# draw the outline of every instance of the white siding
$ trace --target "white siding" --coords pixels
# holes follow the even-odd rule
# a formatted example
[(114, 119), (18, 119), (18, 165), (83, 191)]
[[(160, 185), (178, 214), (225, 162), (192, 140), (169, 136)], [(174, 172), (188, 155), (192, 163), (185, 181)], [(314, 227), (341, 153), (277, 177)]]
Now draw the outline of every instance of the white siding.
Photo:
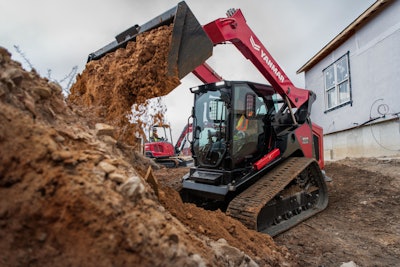
[[(400, 111), (400, 1), (393, 1), (390, 5), (360, 29), (338, 48), (305, 73), (305, 80), (306, 88), (314, 91), (317, 95), (317, 99), (313, 106), (311, 117), (312, 121), (323, 127), (325, 135), (350, 129), (367, 121), (371, 118), (381, 116), (378, 112), (378, 107), (383, 108), (382, 104), (389, 108), (389, 113), (396, 113)], [(350, 72), (352, 96), (352, 105), (347, 105), (325, 113), (323, 70), (349, 51)], [(325, 147), (328, 156), (335, 153), (331, 151), (335, 146), (340, 147), (343, 153), (344, 145), (348, 146), (346, 151), (366, 151), (370, 148), (376, 147), (372, 144), (370, 132), (366, 131), (361, 134), (359, 127), (356, 134), (348, 132), (345, 138), (342, 137), (345, 132), (340, 132), (341, 138), (336, 138), (331, 135), (326, 136)], [(397, 120), (390, 122), (395, 125), (391, 127), (386, 126), (382, 128), (388, 138), (385, 142), (387, 146), (400, 153), (400, 128)], [(383, 120), (394, 119), (393, 115), (388, 114)]]
[(395, 122), (391, 121), (387, 121), (378, 124), (374, 124), (363, 127), (355, 128), (350, 130), (327, 135), (324, 136), (324, 160), (336, 160), (348, 157), (369, 157), (400, 156), (400, 140), (399, 135), (400, 125), (400, 121)]

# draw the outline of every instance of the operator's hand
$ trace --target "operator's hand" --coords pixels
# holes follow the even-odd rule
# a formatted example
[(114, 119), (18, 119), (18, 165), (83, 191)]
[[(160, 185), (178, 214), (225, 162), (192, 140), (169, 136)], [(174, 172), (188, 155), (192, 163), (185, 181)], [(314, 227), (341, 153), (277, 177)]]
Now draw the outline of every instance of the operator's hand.
[(246, 142), (246, 136), (245, 132), (237, 130), (235, 130), (233, 136), (233, 150), (234, 154), (238, 152), (245, 146)]
[(246, 138), (246, 136), (245, 132), (237, 130), (235, 130), (234, 133), (233, 140), (235, 141), (242, 140)]

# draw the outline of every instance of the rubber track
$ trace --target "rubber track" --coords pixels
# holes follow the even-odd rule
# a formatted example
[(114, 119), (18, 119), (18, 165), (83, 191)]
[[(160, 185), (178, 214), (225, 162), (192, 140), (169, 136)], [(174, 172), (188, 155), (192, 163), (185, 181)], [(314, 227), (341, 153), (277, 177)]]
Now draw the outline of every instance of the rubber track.
[(315, 160), (313, 159), (300, 157), (298, 158), (290, 158), (276, 167), (247, 189), (232, 200), (229, 205), (227, 211), (228, 215), (241, 221), (244, 225), (250, 229), (257, 230), (257, 217), (262, 208), (281, 191), (294, 179), (309, 165)]

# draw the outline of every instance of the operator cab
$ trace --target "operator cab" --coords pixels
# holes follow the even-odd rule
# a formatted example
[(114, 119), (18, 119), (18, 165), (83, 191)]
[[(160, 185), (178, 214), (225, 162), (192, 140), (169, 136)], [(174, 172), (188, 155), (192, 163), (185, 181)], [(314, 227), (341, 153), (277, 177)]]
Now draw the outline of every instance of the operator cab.
[(242, 81), (238, 82), (224, 81), (191, 88), (191, 92), (195, 94), (195, 99), (193, 111), (193, 129), (192, 152), (197, 168), (215, 169), (227, 171), (240, 172), (244, 168), (251, 168), (251, 164), (258, 160), (270, 150), (273, 146), (273, 132), (271, 126), (271, 117), (277, 112), (278, 106), (278, 97), (272, 86), (261, 84)]
[[(201, 184), (215, 185), (223, 187), (207, 187), (211, 190), (221, 190), (215, 195), (226, 195), (229, 185), (251, 178), (247, 174), (251, 173), (252, 165), (275, 147), (275, 136), (271, 120), (278, 110), (279, 100), (273, 86), (243, 81), (223, 81), (204, 85), (190, 89), (195, 96), (192, 118), (193, 129), (191, 147), (195, 166), (190, 171), (189, 176), (183, 184), (183, 188), (196, 188)], [(205, 187), (203, 191), (209, 191)]]
[[(183, 178), (183, 189), (192, 191), (193, 195), (199, 193), (203, 197), (224, 200), (230, 191), (234, 191), (251, 181), (253, 177), (257, 177), (281, 160), (291, 155), (296, 155), (301, 152), (298, 141), (293, 133), (299, 126), (296, 122), (296, 117), (303, 108), (296, 109), (296, 113), (290, 105), (279, 96), (272, 86), (244, 81), (222, 81), (191, 88), (191, 92), (195, 94), (192, 116), (193, 131), (191, 141), (192, 156), (194, 160), (194, 167), (190, 168), (190, 173)], [(271, 160), (264, 164), (264, 158), (270, 156)], [(307, 114), (305, 111), (300, 114)]]

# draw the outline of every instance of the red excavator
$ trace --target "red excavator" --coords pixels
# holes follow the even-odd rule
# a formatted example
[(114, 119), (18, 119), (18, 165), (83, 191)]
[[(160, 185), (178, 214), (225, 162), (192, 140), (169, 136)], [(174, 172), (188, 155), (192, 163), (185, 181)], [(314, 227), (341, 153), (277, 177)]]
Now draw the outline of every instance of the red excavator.
[(171, 130), (170, 125), (166, 124), (159, 124), (151, 126), (151, 130), (148, 135), (149, 137), (149, 141), (145, 143), (145, 153), (146, 157), (152, 158), (157, 163), (169, 168), (181, 167), (185, 167), (189, 166), (193, 164), (193, 160), (190, 153), (186, 149), (185, 145), (187, 141), (187, 134), (191, 129), (191, 125), (186, 125), (178, 139), (177, 143), (173, 146), (172, 134)]
[[(201, 27), (185, 2), (180, 2), (177, 6), (141, 26), (132, 27), (117, 36), (115, 41), (90, 55), (88, 60), (94, 60), (125, 45), (139, 34), (160, 26), (173, 24), (170, 51), (167, 64), (170, 75), (181, 78), (192, 71), (204, 84), (190, 89), (194, 96), (194, 104), (190, 120), (192, 124), (191, 150), (194, 160), (194, 166), (182, 180), (181, 199), (208, 208), (219, 208), (240, 221), (249, 228), (275, 236), (328, 207), (328, 198), (325, 180), (323, 155), (322, 128), (312, 123), (310, 117), (311, 107), (316, 97), (312, 91), (295, 87), (247, 24), (240, 9), (229, 9), (226, 18), (220, 18)], [(246, 81), (225, 81), (204, 61), (212, 55), (213, 47), (225, 43), (233, 44), (261, 73), (270, 84), (263, 84)]]

